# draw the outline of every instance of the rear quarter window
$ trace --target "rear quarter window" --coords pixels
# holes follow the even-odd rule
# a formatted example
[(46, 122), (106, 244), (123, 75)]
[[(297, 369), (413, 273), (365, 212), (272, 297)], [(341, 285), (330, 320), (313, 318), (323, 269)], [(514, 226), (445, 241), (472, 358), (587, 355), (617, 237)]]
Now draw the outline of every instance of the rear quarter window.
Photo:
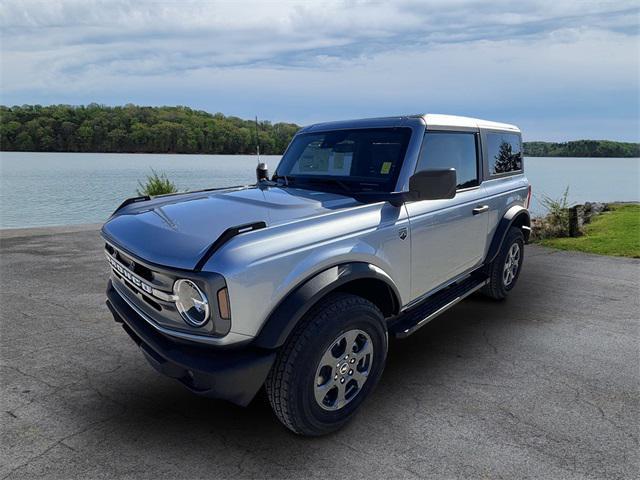
[(492, 132), (486, 134), (488, 167), (489, 175), (498, 175), (522, 171), (522, 152), (521, 139), (518, 134)]

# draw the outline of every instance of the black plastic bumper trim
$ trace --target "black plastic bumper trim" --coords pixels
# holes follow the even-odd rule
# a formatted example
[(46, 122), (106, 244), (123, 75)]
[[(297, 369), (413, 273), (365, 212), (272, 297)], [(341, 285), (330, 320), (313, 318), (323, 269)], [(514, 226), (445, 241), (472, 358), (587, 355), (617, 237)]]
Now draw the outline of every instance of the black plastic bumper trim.
[(223, 399), (245, 407), (253, 398), (263, 384), (276, 356), (276, 352), (248, 347), (237, 349), (216, 349), (212, 347), (196, 345), (189, 342), (179, 342), (169, 338), (156, 331), (120, 297), (109, 280), (106, 303), (116, 322), (121, 323), (125, 331), (141, 349), (150, 364), (159, 372), (180, 382), (190, 390), (198, 394), (213, 398)]

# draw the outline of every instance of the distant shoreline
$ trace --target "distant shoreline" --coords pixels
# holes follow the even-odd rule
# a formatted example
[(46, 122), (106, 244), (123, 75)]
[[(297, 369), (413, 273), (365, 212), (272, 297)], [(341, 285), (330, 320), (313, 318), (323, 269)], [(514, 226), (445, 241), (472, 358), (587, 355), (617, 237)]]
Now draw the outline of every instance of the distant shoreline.
[[(281, 155), (301, 126), (294, 123), (250, 120), (192, 109), (187, 107), (150, 107), (130, 105), (112, 107), (96, 104), (83, 106), (57, 105), (26, 105), (9, 107), (0, 105), (0, 144), (3, 151), (82, 153), (132, 153), (248, 155), (255, 154), (257, 144), (264, 155)], [(577, 140), (560, 143), (539, 141), (523, 142), (524, 156), (535, 157), (640, 158), (640, 143), (605, 140)]]
[[(176, 152), (119, 152), (97, 151), (28, 151), (6, 150), (0, 150), (0, 154), (9, 153), (27, 153), (50, 154), (98, 154), (121, 155), (160, 155), (183, 156), (196, 156), (200, 155), (209, 156), (258, 156), (254, 153), (219, 153), (197, 152), (192, 153)], [(608, 158), (619, 159), (623, 158), (636, 159), (640, 160), (640, 155), (636, 156), (593, 156), (578, 155), (574, 156), (564, 155), (533, 155), (525, 152), (524, 157), (528, 158)], [(267, 157), (282, 156), (282, 154), (270, 153), (266, 154), (260, 154), (260, 157)]]
[[(254, 153), (220, 153), (198, 152), (189, 153), (179, 152), (120, 152), (98, 151), (36, 151), (0, 150), (0, 154), (5, 153), (31, 153), (54, 154), (98, 154), (121, 155), (165, 155), (188, 156), (202, 155), (215, 156), (258, 156)], [(271, 153), (265, 154), (261, 153), (260, 157), (282, 156), (282, 154)]]

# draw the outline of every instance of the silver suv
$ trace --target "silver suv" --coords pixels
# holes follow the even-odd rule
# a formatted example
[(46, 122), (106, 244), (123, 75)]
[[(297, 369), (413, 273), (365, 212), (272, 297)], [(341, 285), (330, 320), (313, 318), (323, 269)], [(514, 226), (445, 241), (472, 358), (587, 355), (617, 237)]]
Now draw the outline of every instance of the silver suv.
[(321, 435), (338, 429), (349, 420), (378, 383), (386, 361), (388, 336), (405, 337), (478, 289), (494, 299), (503, 299), (516, 284), (523, 262), (523, 247), (531, 232), (528, 207), (531, 191), (524, 173), (520, 130), (515, 126), (469, 118), (430, 114), (316, 124), (298, 131), (271, 178), (260, 168), (256, 185), (207, 190), (156, 197), (138, 197), (125, 201), (104, 225), (105, 252), (111, 268), (106, 304), (152, 365), (162, 373), (176, 379), (196, 393), (247, 405), (263, 385), (276, 415), (293, 432), (308, 435)]

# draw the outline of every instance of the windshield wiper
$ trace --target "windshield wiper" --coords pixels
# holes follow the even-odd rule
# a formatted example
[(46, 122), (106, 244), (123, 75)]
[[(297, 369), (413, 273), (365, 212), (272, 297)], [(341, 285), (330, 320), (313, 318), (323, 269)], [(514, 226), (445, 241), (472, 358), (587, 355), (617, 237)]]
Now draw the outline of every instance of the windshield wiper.
[(353, 196), (353, 190), (343, 181), (336, 178), (307, 178), (306, 181), (310, 183), (323, 184), (333, 184), (339, 187), (350, 196)]
[(334, 184), (340, 186), (345, 192), (349, 196), (362, 203), (373, 203), (383, 201), (388, 202), (394, 206), (399, 207), (406, 201), (412, 198), (411, 192), (395, 192), (373, 191), (354, 191), (344, 182), (336, 178), (316, 178), (312, 179), (308, 179), (310, 183), (317, 183)]
[(347, 183), (337, 178), (327, 178), (291, 177), (283, 175), (274, 175), (273, 179), (276, 181), (282, 179), (286, 187), (291, 183), (297, 182), (296, 188), (305, 188), (305, 185), (321, 184), (330, 185), (336, 185), (342, 189), (347, 195), (362, 203), (370, 203), (383, 201), (387, 201), (396, 207), (401, 206), (404, 202), (412, 199), (410, 192), (400, 192), (368, 191), (355, 191), (351, 189)]
[(273, 181), (278, 182), (278, 180), (284, 180), (283, 186), (288, 187), (290, 182), (291, 179), (291, 181), (295, 180), (291, 177), (286, 176), (288, 175), (279, 175), (275, 174), (273, 177)]

